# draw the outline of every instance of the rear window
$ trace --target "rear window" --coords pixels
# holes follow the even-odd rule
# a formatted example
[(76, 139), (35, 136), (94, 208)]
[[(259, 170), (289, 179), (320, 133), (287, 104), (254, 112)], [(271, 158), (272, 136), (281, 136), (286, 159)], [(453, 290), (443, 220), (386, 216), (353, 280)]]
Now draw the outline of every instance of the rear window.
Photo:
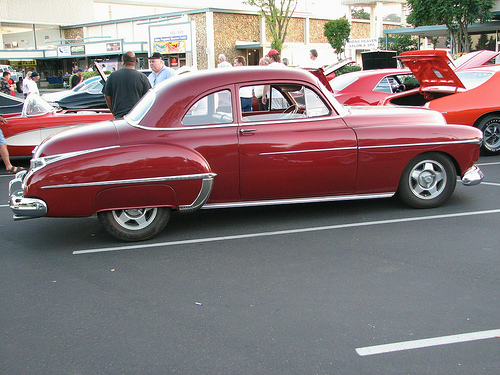
[(351, 85), (353, 83), (358, 79), (358, 77), (353, 75), (348, 74), (344, 74), (337, 77), (330, 81), (330, 85), (333, 91), (340, 91)]
[(481, 85), (493, 76), (492, 72), (469, 71), (463, 72), (457, 72), (456, 74), (460, 80), (464, 85), (468, 89), (472, 89)]

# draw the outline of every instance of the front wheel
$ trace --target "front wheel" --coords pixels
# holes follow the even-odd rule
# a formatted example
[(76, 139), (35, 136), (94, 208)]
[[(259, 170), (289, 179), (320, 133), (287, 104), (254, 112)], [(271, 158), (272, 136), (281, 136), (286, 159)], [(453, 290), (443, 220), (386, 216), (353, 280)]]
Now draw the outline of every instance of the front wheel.
[(494, 155), (500, 153), (500, 116), (496, 115), (491, 115), (486, 117), (479, 123), (477, 127), (483, 132), (483, 143), (482, 150), (484, 154)]
[(170, 217), (170, 209), (162, 207), (160, 208), (143, 208), (120, 210), (105, 211), (97, 213), (99, 220), (103, 226), (110, 234), (123, 241), (142, 241), (153, 237), (163, 230), (166, 226)]
[(442, 204), (450, 197), (454, 190), (456, 185), (456, 170), (454, 165), (449, 158), (441, 154), (435, 153), (429, 153), (417, 156), (408, 164), (402, 174), (398, 189), (398, 196), (403, 202), (411, 207), (418, 208), (431, 208), (436, 207)]

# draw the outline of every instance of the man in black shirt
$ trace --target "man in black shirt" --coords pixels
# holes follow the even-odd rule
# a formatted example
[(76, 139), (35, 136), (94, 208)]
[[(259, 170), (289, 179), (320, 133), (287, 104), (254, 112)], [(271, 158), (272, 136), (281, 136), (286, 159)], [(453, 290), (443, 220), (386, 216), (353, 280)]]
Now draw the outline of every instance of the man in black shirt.
[(71, 89), (78, 85), (82, 80), (83, 70), (84, 69), (78, 68), (75, 72), (70, 78), (70, 87)]
[(142, 97), (151, 87), (146, 75), (135, 70), (136, 58), (134, 52), (126, 52), (122, 57), (123, 67), (110, 75), (106, 81), (103, 90), (108, 107), (116, 118), (121, 118), (129, 112)]

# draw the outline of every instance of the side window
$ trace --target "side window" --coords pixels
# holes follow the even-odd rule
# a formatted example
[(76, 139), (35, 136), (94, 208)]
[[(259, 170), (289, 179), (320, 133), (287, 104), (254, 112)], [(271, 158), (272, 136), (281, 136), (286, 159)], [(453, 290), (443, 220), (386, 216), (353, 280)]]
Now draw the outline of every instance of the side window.
[(317, 93), (308, 88), (304, 88), (305, 108), (306, 108), (305, 113), (308, 118), (315, 117), (325, 116), (330, 114), (330, 110), (320, 98)]
[(373, 90), (374, 91), (388, 93), (392, 93), (391, 86), (390, 82), (388, 77), (384, 77), (375, 87)]
[(213, 93), (202, 98), (192, 105), (182, 120), (182, 125), (209, 125), (231, 123), (233, 122), (232, 109), (231, 92), (228, 90), (224, 90), (219, 92)]
[(253, 92), (258, 100), (258, 110), (255, 102), (251, 111), (243, 111), (242, 116), (244, 122), (263, 121), (270, 121), (307, 118), (330, 115), (331, 111), (318, 94), (312, 89), (301, 85), (293, 84), (274, 84), (263, 86), (253, 86)]

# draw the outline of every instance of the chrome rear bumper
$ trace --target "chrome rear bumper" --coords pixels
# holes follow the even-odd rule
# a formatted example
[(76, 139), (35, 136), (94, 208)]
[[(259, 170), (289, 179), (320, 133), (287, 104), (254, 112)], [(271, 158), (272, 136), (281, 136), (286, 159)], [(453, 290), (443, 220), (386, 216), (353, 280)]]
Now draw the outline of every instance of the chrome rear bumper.
[(472, 186), (480, 184), (484, 177), (484, 175), (480, 168), (475, 165), (472, 166), (472, 167), (467, 170), (464, 174), (462, 178), (462, 181), (463, 185), (468, 186)]
[(47, 205), (42, 199), (26, 198), (23, 195), (23, 190), (22, 185), (23, 179), (27, 172), (22, 170), (21, 172), (17, 173), (14, 179), (9, 182), (9, 205), (14, 214), (14, 220), (21, 220), (40, 217), (46, 215), (48, 210)]

